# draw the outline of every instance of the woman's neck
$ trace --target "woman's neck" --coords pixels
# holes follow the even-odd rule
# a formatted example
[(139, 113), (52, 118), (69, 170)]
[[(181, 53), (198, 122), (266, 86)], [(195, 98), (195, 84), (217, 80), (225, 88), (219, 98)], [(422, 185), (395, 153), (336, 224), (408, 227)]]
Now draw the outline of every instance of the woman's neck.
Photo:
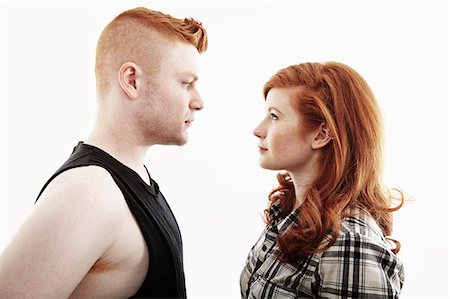
[(299, 207), (304, 203), (306, 195), (308, 188), (313, 181), (316, 177), (317, 173), (317, 167), (311, 166), (306, 172), (304, 168), (300, 171), (288, 171), (294, 185), (295, 191), (295, 202), (293, 207), (293, 211)]

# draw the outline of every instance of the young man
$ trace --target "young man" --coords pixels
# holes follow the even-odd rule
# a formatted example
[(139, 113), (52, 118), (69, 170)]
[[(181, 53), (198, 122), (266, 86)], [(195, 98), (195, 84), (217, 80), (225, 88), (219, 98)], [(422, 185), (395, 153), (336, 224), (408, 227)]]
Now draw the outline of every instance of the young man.
[(152, 180), (143, 163), (148, 148), (155, 144), (184, 145), (188, 140), (187, 130), (194, 119), (195, 112), (203, 109), (203, 102), (196, 88), (198, 57), (207, 47), (206, 30), (194, 19), (181, 20), (165, 14), (144, 8), (137, 8), (121, 13), (104, 29), (98, 41), (96, 58), (97, 108), (96, 123), (89, 137), (83, 142), (78, 143), (69, 159), (47, 182), (39, 195), (33, 212), (20, 229), (1, 257), (2, 263), (0, 289), (0, 298), (120, 298), (129, 297), (186, 298), (183, 265), (181, 236), (175, 219), (156, 182)]

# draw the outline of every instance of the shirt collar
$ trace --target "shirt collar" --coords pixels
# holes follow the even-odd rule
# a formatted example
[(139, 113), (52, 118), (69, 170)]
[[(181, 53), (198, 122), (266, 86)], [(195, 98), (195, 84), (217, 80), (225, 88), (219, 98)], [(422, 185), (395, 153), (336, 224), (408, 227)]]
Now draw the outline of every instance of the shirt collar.
[(289, 215), (284, 218), (281, 217), (282, 211), (283, 213), (283, 208), (281, 204), (280, 199), (277, 199), (272, 205), (269, 211), (269, 220), (271, 225), (273, 229), (279, 233), (283, 233), (286, 229), (292, 225), (296, 225), (298, 222), (299, 208), (298, 208), (290, 213)]
[(281, 219), (282, 208), (281, 204), (280, 199), (277, 199), (271, 206), (269, 212), (269, 220), (272, 225), (276, 225)]

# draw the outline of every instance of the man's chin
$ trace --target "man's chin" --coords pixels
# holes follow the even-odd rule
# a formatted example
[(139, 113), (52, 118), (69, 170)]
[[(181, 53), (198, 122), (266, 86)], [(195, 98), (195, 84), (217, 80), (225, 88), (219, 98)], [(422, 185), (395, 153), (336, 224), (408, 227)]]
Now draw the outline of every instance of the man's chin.
[(161, 141), (157, 144), (164, 145), (170, 145), (181, 146), (185, 145), (188, 141), (188, 136), (187, 134), (183, 134), (183, 135), (171, 138), (167, 138), (164, 140), (159, 140)]
[(185, 146), (183, 145), (187, 144), (188, 140), (187, 138), (177, 143), (176, 145), (181, 146)]
[(176, 140), (173, 140), (172, 144), (171, 142), (170, 144), (172, 145), (181, 146), (185, 145), (188, 141), (188, 136), (182, 136), (182, 137)]

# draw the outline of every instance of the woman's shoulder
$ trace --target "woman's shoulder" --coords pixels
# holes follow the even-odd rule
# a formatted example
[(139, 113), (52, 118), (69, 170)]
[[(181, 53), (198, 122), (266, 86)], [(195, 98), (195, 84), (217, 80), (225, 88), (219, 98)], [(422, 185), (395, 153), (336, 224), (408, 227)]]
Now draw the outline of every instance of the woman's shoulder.
[(349, 216), (342, 219), (340, 225), (340, 229), (338, 238), (344, 238), (358, 237), (363, 239), (368, 242), (382, 243), (388, 245), (384, 237), (382, 230), (373, 218), (369, 213), (363, 210), (359, 209), (354, 209)]
[(386, 239), (382, 231), (382, 230), (370, 214), (362, 210), (353, 210), (351, 214), (341, 220), (340, 226), (340, 230), (336, 239), (325, 252), (329, 252), (347, 250), (357, 248), (362, 251), (378, 251), (378, 254), (386, 254), (396, 256), (391, 252), (392, 246)]
[(364, 294), (368, 297), (379, 298), (397, 298), (403, 285), (404, 277), (404, 271), (402, 262), (392, 251), (390, 245), (383, 235), (381, 229), (370, 215), (366, 213), (356, 213), (341, 220), (341, 228), (337, 238), (326, 250), (319, 254), (320, 261), (316, 273), (314, 283), (321, 292), (341, 294), (344, 290), (350, 294)]
[[(322, 269), (329, 268), (340, 267), (344, 264), (362, 267), (363, 268), (376, 268), (391, 274), (394, 272), (398, 274), (403, 278), (403, 263), (399, 258), (392, 250), (392, 246), (385, 237), (381, 229), (370, 214), (362, 210), (355, 212), (341, 220), (341, 224), (339, 234), (332, 244), (320, 254), (320, 262)], [(327, 236), (329, 241), (332, 236)]]

